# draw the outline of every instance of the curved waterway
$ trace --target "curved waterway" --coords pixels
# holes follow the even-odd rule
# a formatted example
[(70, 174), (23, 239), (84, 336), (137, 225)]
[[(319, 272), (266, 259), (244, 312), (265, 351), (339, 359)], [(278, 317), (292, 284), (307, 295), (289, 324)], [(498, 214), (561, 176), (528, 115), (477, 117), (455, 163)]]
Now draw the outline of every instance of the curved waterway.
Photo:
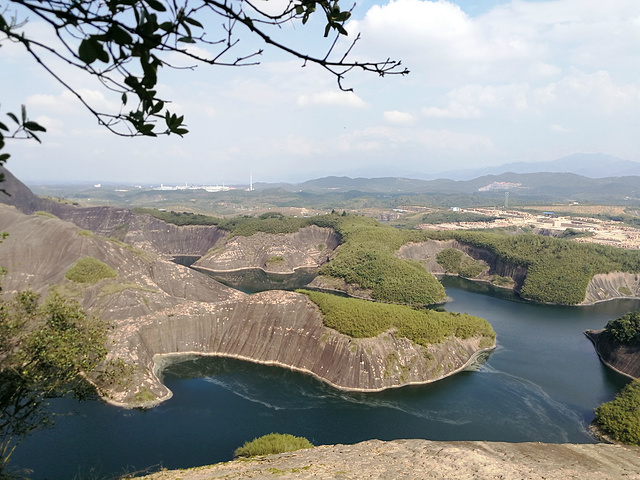
[(629, 380), (609, 370), (600, 363), (590, 341), (583, 334), (583, 330), (602, 328), (607, 321), (640, 306), (639, 301), (614, 301), (587, 307), (561, 307), (521, 302), (509, 292), (455, 278), (443, 279), (450, 301), (446, 305), (447, 310), (468, 313), (488, 319), (498, 334), (498, 346), (478, 371), (462, 373), (430, 385), (406, 387), (373, 394), (347, 393), (335, 390), (310, 377), (287, 370), (225, 359), (190, 359), (165, 370), (165, 382), (174, 393), (173, 398), (150, 411), (124, 410), (95, 401), (79, 403), (64, 399), (52, 400), (52, 407), (59, 415), (53, 428), (37, 432), (25, 440), (14, 453), (13, 464), (32, 469), (31, 479), (69, 479), (79, 474), (101, 476), (135, 471), (149, 467), (182, 468), (230, 460), (234, 449), (254, 437), (272, 432), (289, 433), (309, 438), (315, 444), (353, 443), (368, 439), (421, 438), (435, 440), (463, 440), (563, 442), (588, 443), (596, 442), (587, 430), (596, 406), (611, 399)]

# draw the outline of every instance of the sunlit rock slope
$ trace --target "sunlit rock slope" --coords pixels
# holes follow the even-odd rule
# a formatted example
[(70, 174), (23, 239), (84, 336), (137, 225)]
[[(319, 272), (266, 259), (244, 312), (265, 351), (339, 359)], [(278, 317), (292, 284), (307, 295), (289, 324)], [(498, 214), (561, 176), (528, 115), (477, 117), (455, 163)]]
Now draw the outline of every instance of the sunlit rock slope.
[(260, 268), (267, 272), (282, 273), (291, 273), (300, 268), (317, 268), (327, 261), (331, 252), (339, 245), (339, 236), (331, 229), (313, 225), (301, 229), (297, 232), (285, 234), (270, 234), (259, 232), (248, 237), (240, 236), (229, 239), (217, 246), (196, 262), (193, 266), (201, 270), (216, 272), (221, 272), (252, 268)]
[(640, 447), (634, 447), (602, 444), (588, 445), (529, 443), (465, 442), (437, 442), (417, 439), (388, 441), (372, 440), (352, 445), (326, 445), (304, 450), (175, 471), (161, 471), (143, 478), (150, 480), (201, 480), (217, 478), (234, 479), (338, 479), (385, 479), (404, 480), (423, 479), (456, 480), (462, 479), (475, 480), (636, 480), (640, 479)]

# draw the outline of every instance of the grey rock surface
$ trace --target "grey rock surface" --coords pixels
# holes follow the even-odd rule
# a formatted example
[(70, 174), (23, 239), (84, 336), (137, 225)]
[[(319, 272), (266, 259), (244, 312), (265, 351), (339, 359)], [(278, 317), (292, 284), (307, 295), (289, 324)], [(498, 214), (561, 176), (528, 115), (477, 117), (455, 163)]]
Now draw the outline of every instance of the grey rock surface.
[(143, 478), (147, 480), (161, 480), (248, 479), (372, 479), (407, 480), (411, 479), (478, 480), (640, 480), (640, 447), (633, 447), (603, 444), (587, 445), (563, 444), (472, 442), (437, 442), (413, 439), (387, 442), (372, 440), (352, 445), (327, 445), (304, 450), (176, 471), (162, 471)]

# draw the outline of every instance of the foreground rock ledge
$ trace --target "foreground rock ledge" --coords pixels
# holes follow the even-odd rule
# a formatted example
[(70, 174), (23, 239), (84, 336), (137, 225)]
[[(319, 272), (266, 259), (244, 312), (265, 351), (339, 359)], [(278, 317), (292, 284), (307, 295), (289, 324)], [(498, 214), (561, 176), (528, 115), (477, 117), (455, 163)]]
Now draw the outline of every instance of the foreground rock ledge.
[(592, 480), (640, 480), (640, 447), (634, 447), (603, 444), (589, 445), (526, 443), (464, 442), (436, 442), (425, 440), (399, 440), (388, 442), (371, 440), (353, 445), (328, 445), (305, 450), (176, 471), (163, 471), (143, 478), (150, 480), (199, 480), (219, 478), (232, 479), (248, 478), (255, 479), (312, 479), (490, 479), (565, 480), (569, 479)]

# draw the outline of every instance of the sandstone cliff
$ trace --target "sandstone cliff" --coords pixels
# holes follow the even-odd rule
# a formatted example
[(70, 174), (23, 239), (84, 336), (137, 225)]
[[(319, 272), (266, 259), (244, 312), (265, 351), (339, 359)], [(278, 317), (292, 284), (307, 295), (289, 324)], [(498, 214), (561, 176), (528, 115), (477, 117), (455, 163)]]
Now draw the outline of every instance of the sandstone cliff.
[(326, 445), (304, 450), (175, 471), (162, 471), (143, 478), (147, 480), (202, 480), (215, 478), (236, 479), (271, 479), (275, 477), (283, 479), (386, 479), (403, 480), (424, 479), (453, 480), (465, 479), (474, 480), (603, 480), (640, 480), (640, 447), (634, 447), (602, 444), (592, 445), (478, 442), (437, 442), (415, 439), (386, 442), (372, 440), (352, 445)]
[(589, 330), (584, 333), (593, 343), (600, 358), (603, 363), (616, 371), (632, 378), (640, 378), (640, 345), (628, 346), (630, 345), (622, 345), (608, 336), (604, 330)]
[(428, 271), (436, 275), (445, 273), (445, 269), (436, 262), (436, 257), (439, 252), (448, 248), (455, 248), (465, 253), (475, 259), (482, 260), (489, 265), (489, 270), (485, 275), (498, 275), (511, 278), (514, 282), (514, 286), (515, 290), (519, 290), (522, 286), (526, 277), (527, 271), (527, 267), (506, 263), (499, 259), (495, 253), (489, 250), (475, 247), (461, 243), (456, 240), (441, 241), (433, 240), (417, 243), (410, 243), (402, 246), (399, 250), (397, 254), (400, 258), (416, 260), (424, 264)]
[[(279, 290), (249, 296), (220, 284), (205, 275), (124, 243), (99, 237), (80, 229), (72, 223), (38, 214), (26, 215), (9, 206), (0, 205), (0, 231), (8, 231), (10, 235), (0, 246), (0, 264), (9, 271), (3, 281), (4, 295), (29, 287), (43, 295), (53, 287), (79, 300), (84, 308), (114, 325), (109, 343), (110, 356), (122, 359), (135, 367), (132, 383), (124, 388), (112, 386), (109, 394), (111, 401), (125, 405), (151, 405), (171, 395), (159, 378), (167, 355), (192, 354), (227, 356), (281, 366), (311, 374), (339, 388), (354, 390), (373, 391), (415, 383), (427, 383), (459, 371), (474, 361), (481, 349), (479, 337), (466, 340), (452, 338), (440, 344), (423, 348), (389, 331), (375, 338), (353, 339), (324, 327), (320, 311), (305, 295)], [(117, 278), (104, 279), (92, 284), (78, 284), (65, 278), (66, 271), (79, 259), (87, 256), (95, 258), (117, 271)]]
[(620, 298), (640, 298), (640, 274), (634, 273), (616, 272), (605, 274), (595, 274), (587, 286), (584, 302), (580, 303), (584, 305)]
[(300, 268), (317, 268), (327, 261), (331, 253), (339, 245), (339, 236), (331, 229), (313, 225), (301, 229), (297, 232), (286, 234), (270, 234), (259, 232), (249, 237), (239, 236), (229, 239), (208, 253), (194, 264), (193, 268), (214, 272), (221, 272), (252, 268), (259, 268), (267, 272), (276, 273), (291, 273)]

